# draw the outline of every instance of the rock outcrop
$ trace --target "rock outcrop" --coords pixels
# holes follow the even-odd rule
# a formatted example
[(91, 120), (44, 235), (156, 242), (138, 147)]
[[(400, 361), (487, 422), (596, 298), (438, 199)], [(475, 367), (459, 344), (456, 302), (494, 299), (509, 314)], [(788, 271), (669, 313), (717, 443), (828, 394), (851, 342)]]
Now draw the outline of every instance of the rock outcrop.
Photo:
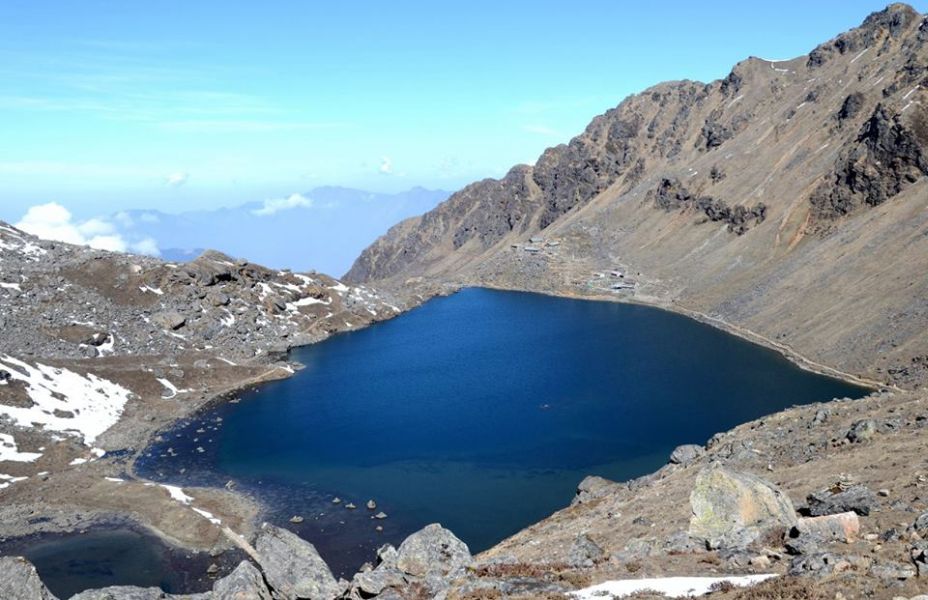
[(472, 556), (466, 544), (456, 537), (453, 533), (437, 524), (431, 524), (410, 536), (399, 546), (396, 561), (397, 568), (410, 575), (417, 577), (425, 577), (432, 574), (445, 576), (462, 570), (472, 563)]
[[(853, 144), (839, 159), (834, 173), (822, 183), (810, 198), (817, 218), (826, 220), (848, 215), (862, 207), (875, 207), (889, 200), (928, 174), (928, 138), (926, 126), (928, 114), (919, 112), (912, 130), (904, 124), (904, 115), (893, 114), (881, 103), (862, 126)], [(859, 109), (859, 100), (849, 106), (850, 95), (840, 114), (852, 119)]]
[(56, 600), (41, 581), (33, 565), (24, 559), (17, 557), (0, 557), (0, 597), (4, 600)]
[(267, 582), (279, 597), (285, 600), (332, 600), (342, 593), (343, 589), (336, 580), (328, 566), (320, 556), (313, 545), (290, 532), (264, 523), (255, 544)]
[(259, 570), (247, 561), (243, 561), (231, 574), (217, 581), (213, 587), (213, 600), (272, 600), (272, 596), (265, 583), (263, 576)]

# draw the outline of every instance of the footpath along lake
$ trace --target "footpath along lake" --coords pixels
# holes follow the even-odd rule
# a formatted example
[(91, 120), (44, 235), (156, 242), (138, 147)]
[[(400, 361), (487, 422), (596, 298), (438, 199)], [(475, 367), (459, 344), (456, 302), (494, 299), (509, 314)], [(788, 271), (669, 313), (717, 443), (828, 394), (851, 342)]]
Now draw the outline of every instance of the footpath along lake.
[[(292, 351), (292, 358), (307, 366), (292, 378), (265, 385), (175, 426), (136, 463), (140, 476), (178, 485), (224, 485), (229, 481), (267, 506), (264, 518), (313, 542), (338, 575), (349, 576), (384, 543), (398, 544), (405, 536), (431, 522), (441, 522), (478, 552), (569, 504), (580, 479), (592, 474), (622, 481), (651, 472), (666, 463), (671, 449), (682, 443), (705, 443), (714, 433), (793, 405), (866, 394), (868, 390), (800, 369), (777, 353), (678, 314), (637, 305), (567, 299), (524, 293), (471, 289), (437, 299), (393, 320)], [(47, 577), (70, 577), (66, 564), (71, 554), (88, 557), (75, 540), (61, 553), (46, 552), (40, 574)], [(136, 566), (111, 564), (108, 583), (134, 584), (133, 571), (147, 584), (159, 576)], [(376, 510), (365, 507), (374, 498)]]

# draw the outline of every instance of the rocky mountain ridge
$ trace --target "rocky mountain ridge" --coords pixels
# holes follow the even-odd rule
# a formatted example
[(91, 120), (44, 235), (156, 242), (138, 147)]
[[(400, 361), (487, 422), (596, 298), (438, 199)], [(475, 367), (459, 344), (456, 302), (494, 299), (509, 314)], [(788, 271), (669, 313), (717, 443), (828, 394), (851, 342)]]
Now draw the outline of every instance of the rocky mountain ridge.
[(34, 533), (68, 531), (100, 523), (129, 521), (152, 529), (177, 544), (198, 549), (235, 546), (224, 530), (248, 533), (258, 510), (254, 503), (227, 490), (202, 489), (193, 496), (133, 476), (132, 462), (158, 430), (239, 389), (291, 375), (298, 366), (287, 361), (288, 348), (318, 341), (336, 332), (354, 329), (399, 314), (406, 307), (364, 286), (348, 286), (324, 274), (282, 272), (210, 251), (189, 263), (176, 263), (41, 240), (0, 222), (0, 382), (0, 538), (13, 538)]
[(913, 388), (928, 381), (928, 372), (921, 366), (928, 353), (926, 296), (928, 260), (923, 244), (928, 226), (924, 202), (928, 196), (928, 21), (908, 5), (895, 4), (868, 17), (861, 25), (793, 60), (774, 62), (752, 57), (738, 64), (725, 79), (706, 84), (689, 81), (662, 83), (630, 98), (593, 120), (581, 136), (544, 152), (535, 165), (517, 165), (504, 178), (473, 183), (427, 214), (402, 222), (362, 253), (345, 278), (403, 292), (427, 293), (450, 286), (477, 285), (653, 303), (756, 334), (756, 339), (784, 347), (813, 363), (872, 380)]

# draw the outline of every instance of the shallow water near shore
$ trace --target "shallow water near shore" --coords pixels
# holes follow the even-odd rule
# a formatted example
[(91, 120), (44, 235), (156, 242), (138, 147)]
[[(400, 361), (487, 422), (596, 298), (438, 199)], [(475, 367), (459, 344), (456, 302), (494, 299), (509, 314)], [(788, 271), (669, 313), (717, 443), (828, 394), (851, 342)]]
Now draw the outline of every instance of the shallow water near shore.
[[(384, 542), (398, 543), (411, 532), (431, 522), (442, 522), (478, 552), (569, 504), (579, 480), (590, 474), (623, 481), (659, 469), (677, 444), (705, 442), (714, 433), (792, 405), (867, 394), (863, 388), (800, 369), (778, 353), (680, 315), (649, 307), (469, 288), (449, 297), (436, 299), (396, 319), (294, 351), (291, 357), (307, 366), (292, 378), (268, 384), (176, 426), (137, 463), (140, 475), (182, 485), (222, 485), (230, 480), (265, 503), (267, 520), (295, 531), (315, 544), (337, 574), (349, 575)], [(376, 511), (364, 507), (369, 498), (377, 501)], [(288, 522), (294, 514), (304, 518), (298, 525)], [(387, 519), (373, 518), (381, 510)]]
[(214, 563), (221, 568), (217, 575), (228, 574), (243, 557), (240, 551), (230, 551), (219, 557), (211, 557), (205, 553), (195, 553), (169, 546), (153, 535), (122, 525), (115, 525), (98, 527), (82, 532), (37, 535), (26, 538), (10, 540), (0, 545), (0, 552), (4, 555), (24, 556), (34, 565), (43, 581), (53, 594), (63, 600), (81, 591), (115, 585), (130, 585), (159, 588), (166, 592), (191, 593), (209, 591), (214, 580), (205, 573), (209, 565)]

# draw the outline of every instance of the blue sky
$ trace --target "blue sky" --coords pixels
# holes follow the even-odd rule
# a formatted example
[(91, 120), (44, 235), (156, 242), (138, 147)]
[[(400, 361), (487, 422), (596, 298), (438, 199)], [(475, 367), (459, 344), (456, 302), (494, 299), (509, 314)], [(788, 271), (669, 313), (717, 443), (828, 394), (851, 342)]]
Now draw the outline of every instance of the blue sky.
[[(602, 1), (460, 2), (161, 1), (157, 2), (2, 0), (0, 16), (0, 218), (15, 221), (29, 206), (58, 201), (83, 218), (131, 207), (174, 211), (280, 197), (330, 183), (389, 192), (418, 185), (454, 189), (472, 180), (504, 173), (513, 163), (532, 162), (545, 147), (570, 139), (595, 115), (648, 86), (667, 79), (711, 80), (726, 75), (733, 64), (746, 57), (787, 58), (802, 54), (884, 6), (878, 2), (828, 0), (812, 2), (634, 2)], [(912, 4), (924, 13), (926, 1)]]

